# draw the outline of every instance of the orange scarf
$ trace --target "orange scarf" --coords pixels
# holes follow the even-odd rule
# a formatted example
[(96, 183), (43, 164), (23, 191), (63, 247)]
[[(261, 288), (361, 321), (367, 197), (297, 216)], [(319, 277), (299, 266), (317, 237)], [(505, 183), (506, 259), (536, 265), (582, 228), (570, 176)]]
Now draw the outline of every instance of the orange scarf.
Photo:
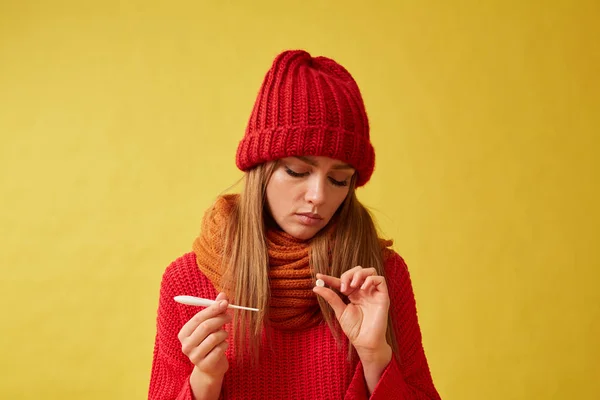
[[(269, 260), (270, 299), (269, 310), (269, 319), (272, 327), (286, 329), (306, 328), (318, 324), (322, 319), (316, 296), (312, 290), (314, 284), (309, 259), (309, 242), (299, 240), (284, 232), (272, 229), (267, 229), (266, 236)], [(224, 249), (223, 227), (227, 220), (239, 195), (226, 195), (219, 198), (215, 204), (212, 212), (205, 214), (202, 223), (201, 233), (193, 243), (193, 250), (196, 256), (197, 264), (200, 269), (218, 291), (221, 287), (222, 267), (222, 260)]]

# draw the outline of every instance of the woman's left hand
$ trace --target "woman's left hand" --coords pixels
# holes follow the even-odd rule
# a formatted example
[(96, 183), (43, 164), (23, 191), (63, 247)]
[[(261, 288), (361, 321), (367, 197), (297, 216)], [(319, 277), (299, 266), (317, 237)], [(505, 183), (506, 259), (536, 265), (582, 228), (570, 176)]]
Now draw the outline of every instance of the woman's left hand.
[(332, 287), (348, 297), (349, 303), (347, 304), (332, 290), (327, 287), (314, 287), (313, 291), (324, 298), (331, 306), (343, 331), (357, 351), (360, 358), (379, 358), (383, 354), (391, 354), (391, 349), (386, 340), (386, 334), (390, 301), (384, 276), (377, 276), (375, 268), (364, 268), (358, 266), (343, 273), (340, 278), (319, 274), (315, 277), (323, 280), (326, 286)]

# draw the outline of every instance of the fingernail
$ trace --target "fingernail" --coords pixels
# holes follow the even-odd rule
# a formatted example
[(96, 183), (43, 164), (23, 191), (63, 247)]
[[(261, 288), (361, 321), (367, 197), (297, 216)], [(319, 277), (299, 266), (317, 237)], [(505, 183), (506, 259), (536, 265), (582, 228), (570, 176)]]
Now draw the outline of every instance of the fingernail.
[(342, 282), (341, 285), (341, 290), (343, 293), (346, 289), (346, 284)]

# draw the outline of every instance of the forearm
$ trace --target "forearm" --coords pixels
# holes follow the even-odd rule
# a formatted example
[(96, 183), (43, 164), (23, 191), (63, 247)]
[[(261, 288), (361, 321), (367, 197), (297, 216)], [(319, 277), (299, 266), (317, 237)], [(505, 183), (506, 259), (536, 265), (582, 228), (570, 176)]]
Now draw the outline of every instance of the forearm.
[(383, 373), (389, 364), (392, 358), (392, 350), (390, 346), (386, 344), (382, 349), (376, 352), (358, 352), (363, 369), (365, 380), (369, 394), (372, 394), (380, 379)]
[(218, 400), (220, 395), (223, 380), (223, 376), (219, 377), (211, 377), (204, 374), (196, 368), (194, 368), (190, 377), (190, 384), (192, 391), (195, 400)]

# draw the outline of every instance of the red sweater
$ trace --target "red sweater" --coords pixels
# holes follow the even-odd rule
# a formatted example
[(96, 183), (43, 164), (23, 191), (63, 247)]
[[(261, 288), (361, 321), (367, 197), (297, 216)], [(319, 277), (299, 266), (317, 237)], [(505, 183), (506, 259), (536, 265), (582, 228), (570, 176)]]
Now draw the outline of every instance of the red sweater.
[[(248, 366), (236, 365), (235, 359), (228, 348), (229, 369), (224, 378), (221, 395), (222, 399), (368, 399), (368, 393), (360, 360), (348, 361), (346, 347), (339, 348), (327, 325), (323, 323), (312, 328), (295, 331), (269, 330), (270, 342), (261, 350), (260, 365), (252, 369)], [(176, 260), (166, 269), (161, 283), (153, 361), (149, 392), (149, 400), (170, 399), (193, 400), (189, 379), (193, 365), (183, 353), (177, 335), (182, 326), (201, 309), (177, 303), (172, 298), (177, 295), (189, 295), (207, 298), (215, 298), (217, 294), (212, 284), (197, 267), (194, 253), (188, 253)], [(386, 264), (387, 282), (391, 303), (390, 312), (394, 314), (396, 325), (396, 335), (400, 350), (398, 362), (394, 356), (372, 394), (371, 399), (424, 400), (440, 399), (432, 380), (422, 344), (413, 291), (408, 271), (402, 258), (395, 253)]]

